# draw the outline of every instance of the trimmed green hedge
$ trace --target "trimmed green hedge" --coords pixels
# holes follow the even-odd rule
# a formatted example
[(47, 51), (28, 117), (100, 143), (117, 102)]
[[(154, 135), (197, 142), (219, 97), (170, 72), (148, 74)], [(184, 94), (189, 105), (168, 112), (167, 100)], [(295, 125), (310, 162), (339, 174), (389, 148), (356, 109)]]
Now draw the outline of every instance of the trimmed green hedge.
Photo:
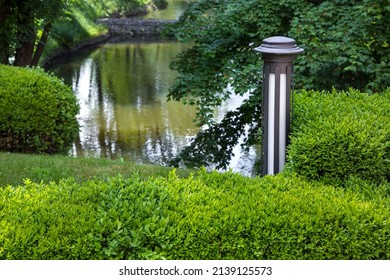
[(36, 69), (22, 68), (0, 65), (0, 150), (15, 152), (44, 153), (59, 153), (67, 151), (77, 135), (79, 127), (76, 117), (79, 109), (76, 98), (69, 87), (65, 85), (62, 81), (40, 69)]
[(136, 175), (129, 179), (119, 177), (106, 181), (91, 181), (80, 184), (68, 179), (56, 184), (39, 184), (26, 180), (24, 185), (16, 187), (9, 186), (0, 190), (0, 259), (390, 259), (390, 198), (384, 186), (375, 188), (363, 185), (356, 188), (336, 188), (294, 177), (286, 178), (281, 175), (250, 179), (231, 173), (222, 174), (201, 172), (195, 177), (180, 179), (172, 172), (168, 178), (157, 178), (143, 181)]
[(287, 170), (291, 170), (310, 179), (321, 180), (326, 183), (338, 185), (344, 185), (350, 177), (354, 177), (376, 183), (388, 182), (390, 177), (390, 89), (382, 95), (376, 94), (366, 94), (351, 89), (346, 92), (326, 92), (304, 91), (296, 95), (295, 100), (294, 127), (290, 145), (288, 149), (288, 161)]

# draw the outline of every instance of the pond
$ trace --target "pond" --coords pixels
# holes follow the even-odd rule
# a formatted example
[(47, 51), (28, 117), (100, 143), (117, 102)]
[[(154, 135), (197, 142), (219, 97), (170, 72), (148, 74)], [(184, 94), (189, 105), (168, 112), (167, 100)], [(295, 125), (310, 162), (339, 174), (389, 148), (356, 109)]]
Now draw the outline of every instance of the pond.
[[(173, 84), (176, 74), (168, 68), (174, 57), (187, 47), (176, 41), (159, 38), (130, 38), (124, 41), (112, 41), (62, 59), (51, 65), (47, 69), (63, 79), (67, 84), (71, 86), (80, 104), (80, 112), (78, 119), (81, 127), (78, 139), (74, 144), (71, 154), (78, 157), (100, 157), (105, 158), (131, 160), (138, 163), (148, 163), (165, 165), (186, 146), (199, 130), (194, 124), (195, 108), (172, 101), (166, 101), (170, 86)], [(235, 150), (235, 155), (230, 165), (232, 169), (245, 175), (252, 175), (252, 169), (258, 152), (253, 149), (247, 153), (243, 154), (238, 146)], [(240, 105), (243, 97), (234, 97), (215, 112), (218, 119), (222, 118), (226, 111)]]
[(142, 18), (147, 19), (156, 19), (167, 20), (178, 19), (180, 16), (185, 10), (189, 3), (189, 1), (183, 0), (167, 0), (168, 4), (167, 8), (165, 9), (157, 10), (142, 17)]

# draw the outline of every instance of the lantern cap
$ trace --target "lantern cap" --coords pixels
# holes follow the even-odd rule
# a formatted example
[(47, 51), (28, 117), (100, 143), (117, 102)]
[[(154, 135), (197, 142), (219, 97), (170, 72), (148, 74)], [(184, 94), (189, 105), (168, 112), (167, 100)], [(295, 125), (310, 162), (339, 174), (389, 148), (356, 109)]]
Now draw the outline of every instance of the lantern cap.
[(303, 49), (298, 47), (296, 44), (295, 40), (287, 37), (279, 36), (273, 36), (275, 37), (271, 37), (264, 39), (262, 45), (254, 49), (256, 51), (267, 54), (283, 55), (284, 54), (288, 55), (289, 54), (296, 54), (301, 53), (304, 51)]

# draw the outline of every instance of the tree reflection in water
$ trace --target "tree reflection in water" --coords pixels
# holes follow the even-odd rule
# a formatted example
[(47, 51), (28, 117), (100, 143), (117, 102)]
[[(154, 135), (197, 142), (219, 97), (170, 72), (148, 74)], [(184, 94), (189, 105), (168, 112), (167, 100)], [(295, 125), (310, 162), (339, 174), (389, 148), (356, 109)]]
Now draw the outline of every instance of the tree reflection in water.
[[(167, 94), (175, 78), (175, 73), (169, 69), (169, 65), (173, 58), (186, 47), (175, 41), (169, 41), (161, 39), (133, 39), (129, 42), (119, 42), (106, 44), (94, 50), (78, 55), (52, 66), (49, 70), (64, 79), (67, 84), (71, 85), (80, 103), (80, 113), (78, 117), (81, 128), (78, 141), (75, 142), (72, 152), (73, 156), (88, 156), (117, 159), (122, 158), (140, 163), (166, 164), (179, 153), (182, 148), (187, 145), (192, 137), (198, 132), (198, 128), (194, 125), (195, 109), (177, 102), (167, 101)], [(244, 155), (238, 146), (235, 150), (236, 155), (232, 160), (230, 167), (246, 175), (251, 175), (254, 162), (258, 152), (254, 149)], [(226, 111), (242, 102), (242, 97), (235, 97), (217, 110), (217, 118), (221, 118)]]

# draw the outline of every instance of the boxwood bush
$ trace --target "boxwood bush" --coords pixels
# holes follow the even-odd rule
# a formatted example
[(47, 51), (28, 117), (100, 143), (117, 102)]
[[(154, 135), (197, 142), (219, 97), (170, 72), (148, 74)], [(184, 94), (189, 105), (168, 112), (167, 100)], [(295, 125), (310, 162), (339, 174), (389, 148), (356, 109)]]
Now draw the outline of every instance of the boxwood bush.
[(351, 89), (345, 92), (338, 92), (334, 90), (330, 92), (304, 91), (296, 95), (293, 133), (288, 151), (288, 161), (287, 170), (291, 170), (310, 179), (321, 180), (327, 183), (343, 185), (348, 181), (351, 176), (376, 183), (388, 182), (390, 174), (390, 89), (383, 94), (366, 94)]
[(73, 141), (78, 132), (78, 123), (76, 117), (79, 109), (76, 98), (69, 87), (65, 85), (62, 81), (40, 69), (19, 68), (10, 66), (0, 65), (0, 150), (16, 152), (53, 153), (58, 153), (66, 151)]
[(25, 180), (24, 185), (15, 187), (11, 186), (0, 189), (0, 259), (390, 259), (390, 199), (383, 186), (378, 187), (367, 196), (361, 190), (369, 186), (362, 185), (358, 188), (337, 188), (295, 177), (272, 176), (250, 179), (231, 173), (221, 174), (202, 171), (195, 176), (180, 180), (173, 171), (168, 178), (159, 177), (142, 180), (136, 175), (128, 179), (118, 177), (103, 181), (97, 180), (77, 184), (70, 178), (59, 183), (41, 184)]

